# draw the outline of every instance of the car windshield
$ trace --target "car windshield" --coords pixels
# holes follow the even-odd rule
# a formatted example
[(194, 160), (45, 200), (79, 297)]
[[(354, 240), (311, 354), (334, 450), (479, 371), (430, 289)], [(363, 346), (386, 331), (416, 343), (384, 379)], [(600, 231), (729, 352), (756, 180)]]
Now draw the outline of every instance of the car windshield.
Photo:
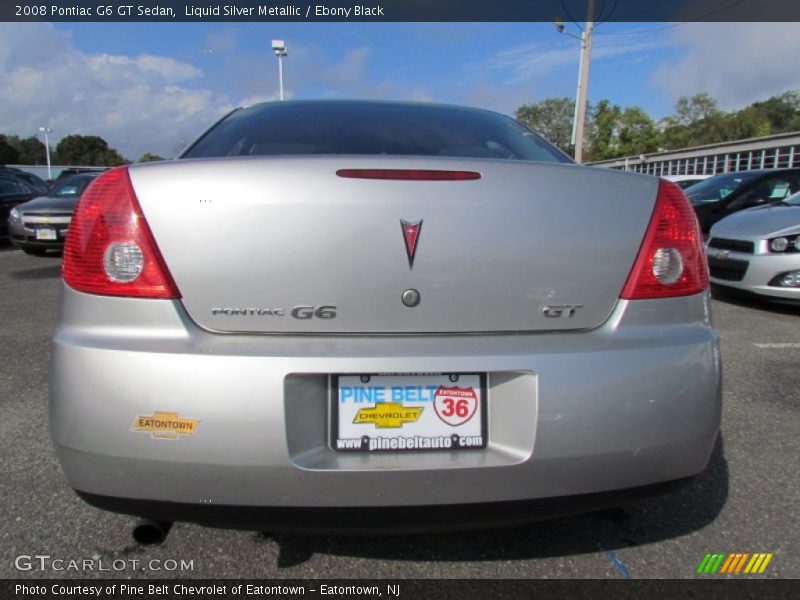
[(55, 187), (48, 194), (49, 196), (62, 198), (79, 197), (83, 191), (94, 178), (94, 176), (84, 175), (77, 175), (69, 178)]
[(747, 182), (759, 176), (759, 173), (730, 173), (713, 177), (700, 182), (686, 188), (685, 192), (689, 200), (694, 204), (702, 204), (718, 202), (726, 198)]
[(554, 162), (571, 162), (569, 158), (538, 136), (511, 118), (487, 111), (435, 105), (367, 102), (310, 102), (264, 103), (234, 111), (211, 129), (184, 154), (181, 158), (282, 155), (383, 155), (463, 157)]

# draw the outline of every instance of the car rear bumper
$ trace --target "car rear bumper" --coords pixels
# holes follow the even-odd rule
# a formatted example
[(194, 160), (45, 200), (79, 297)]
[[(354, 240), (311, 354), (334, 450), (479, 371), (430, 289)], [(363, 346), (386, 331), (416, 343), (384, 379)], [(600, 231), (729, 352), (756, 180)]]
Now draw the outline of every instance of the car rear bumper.
[(36, 230), (31, 227), (25, 227), (22, 222), (16, 222), (14, 223), (9, 223), (8, 231), (10, 240), (13, 245), (19, 248), (35, 250), (63, 250), (67, 230), (62, 223), (52, 226), (56, 233), (56, 240), (36, 240)]
[(415, 506), (367, 507), (276, 507), (193, 504), (109, 497), (78, 492), (79, 496), (91, 505), (101, 509), (162, 522), (191, 522), (207, 526), (237, 529), (258, 530), (273, 533), (372, 533), (397, 534), (474, 529), (509, 526), (611, 508), (676, 491), (690, 484), (694, 478), (689, 478), (615, 491), (529, 500), (466, 504)]
[(24, 237), (18, 237), (11, 235), (9, 239), (13, 246), (21, 249), (40, 250), (46, 250), (63, 251), (64, 245), (64, 241), (36, 241), (30, 240)]
[[(61, 325), (55, 335), (51, 387), (51, 431), (68, 483), (96, 504), (116, 510), (164, 518), (146, 507), (195, 507), (199, 512), (219, 507), (257, 509), (422, 507), (541, 500), (622, 490), (688, 478), (704, 470), (716, 439), (720, 421), (720, 362), (718, 340), (710, 324), (707, 294), (670, 300), (621, 302), (605, 325), (593, 331), (520, 335), (396, 336), (264, 336), (216, 335), (198, 329), (187, 319), (178, 302), (90, 297), (66, 288)], [(328, 439), (329, 374), (383, 372), (488, 372), (488, 447), (480, 450), (368, 454), (335, 452)], [(153, 439), (147, 432), (131, 431), (135, 418), (164, 410), (199, 422), (194, 433), (176, 439)]]

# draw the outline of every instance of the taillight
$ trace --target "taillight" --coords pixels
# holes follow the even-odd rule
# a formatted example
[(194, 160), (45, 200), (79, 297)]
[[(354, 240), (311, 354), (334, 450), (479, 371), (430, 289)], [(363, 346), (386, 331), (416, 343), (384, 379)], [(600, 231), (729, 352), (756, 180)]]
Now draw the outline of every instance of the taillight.
[(621, 294), (622, 299), (645, 299), (684, 296), (699, 293), (708, 286), (708, 272), (702, 242), (702, 235), (694, 211), (680, 188), (673, 183), (661, 180), (654, 210), (640, 250)]
[(71, 222), (64, 250), (62, 270), (64, 281), (71, 287), (82, 292), (104, 295), (172, 299), (179, 298), (179, 293), (165, 265), (144, 217), (131, 184), (127, 167), (119, 167), (97, 177), (83, 193)]

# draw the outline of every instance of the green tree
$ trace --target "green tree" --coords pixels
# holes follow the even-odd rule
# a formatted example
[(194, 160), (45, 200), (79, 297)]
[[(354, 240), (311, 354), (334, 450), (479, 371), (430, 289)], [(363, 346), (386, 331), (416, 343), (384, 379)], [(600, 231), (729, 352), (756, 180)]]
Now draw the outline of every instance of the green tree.
[(617, 152), (619, 156), (628, 156), (653, 152), (657, 151), (660, 145), (661, 137), (654, 121), (641, 107), (626, 107), (619, 117), (619, 127)]
[(143, 153), (137, 162), (145, 162), (160, 161), (165, 160), (164, 157), (154, 154), (147, 152)]
[(764, 136), (773, 133), (773, 127), (768, 117), (756, 108), (754, 104), (726, 116), (725, 137), (729, 140), (743, 139)]
[(662, 120), (664, 146), (670, 149), (688, 147), (726, 141), (731, 139), (727, 130), (728, 126), (728, 119), (726, 114), (717, 108), (717, 102), (706, 92), (689, 97), (680, 97), (675, 106), (675, 114)]
[(46, 157), (45, 146), (37, 137), (33, 136), (26, 138), (21, 138), (15, 134), (8, 136), (3, 136), (8, 144), (16, 150), (18, 164), (35, 165), (46, 163)]
[(602, 160), (615, 157), (619, 154), (616, 149), (621, 111), (619, 105), (611, 105), (610, 100), (604, 99), (589, 111), (588, 134), (588, 145), (587, 160)]
[[(800, 131), (800, 90), (789, 90), (763, 101), (756, 102), (739, 110), (728, 112), (720, 110), (715, 99), (705, 92), (679, 98), (673, 114), (661, 120), (658, 126), (641, 107), (619, 107), (605, 98), (589, 109), (584, 154), (593, 161), (652, 152), (660, 148), (677, 149), (792, 131)], [(517, 119), (568, 152), (571, 132), (574, 104), (569, 98), (551, 98), (540, 102), (519, 107), (516, 112)]]
[(516, 119), (523, 124), (563, 150), (569, 152), (572, 126), (574, 114), (574, 101), (569, 98), (550, 98), (537, 103), (520, 106), (516, 112)]
[(114, 149), (109, 147), (107, 143), (103, 138), (96, 136), (70, 135), (63, 138), (56, 147), (56, 153), (59, 163), (66, 165), (85, 166), (118, 166), (128, 162)]
[(692, 133), (690, 127), (685, 125), (680, 124), (675, 116), (668, 116), (661, 120), (659, 124), (661, 128), (662, 132), (663, 147), (668, 150), (686, 147), (691, 145), (690, 141)]
[(765, 101), (753, 103), (749, 108), (754, 109), (760, 117), (768, 122), (772, 133), (779, 133), (800, 130), (800, 93), (796, 90), (791, 90), (772, 97)]
[(0, 135), (0, 164), (20, 164), (19, 155), (17, 151), (8, 141), (5, 135)]
[(699, 121), (703, 120), (718, 114), (717, 102), (708, 93), (704, 92), (690, 97), (680, 97), (675, 106), (675, 118), (680, 125), (693, 125)]

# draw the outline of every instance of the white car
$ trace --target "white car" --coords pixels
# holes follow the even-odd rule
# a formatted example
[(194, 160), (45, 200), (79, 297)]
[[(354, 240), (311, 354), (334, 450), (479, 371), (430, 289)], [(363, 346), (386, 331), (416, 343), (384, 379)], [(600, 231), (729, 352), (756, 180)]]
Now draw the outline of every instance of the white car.
[(738, 212), (718, 222), (711, 230), (707, 248), (711, 284), (782, 303), (800, 304), (800, 193), (796, 193), (783, 201)]

